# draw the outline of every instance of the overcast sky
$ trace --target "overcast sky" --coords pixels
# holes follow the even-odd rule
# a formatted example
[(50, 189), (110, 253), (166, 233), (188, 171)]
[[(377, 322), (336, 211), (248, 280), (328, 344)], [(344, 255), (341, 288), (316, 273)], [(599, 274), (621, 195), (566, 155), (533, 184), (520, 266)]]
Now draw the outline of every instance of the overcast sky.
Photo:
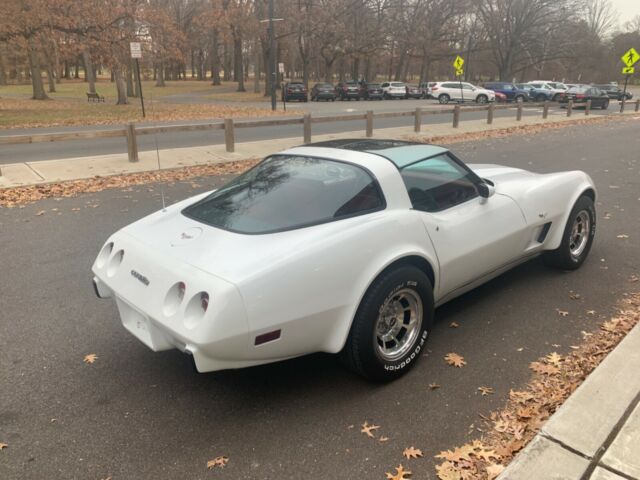
[(640, 14), (640, 0), (611, 0), (611, 2), (617, 11), (619, 15), (619, 19), (618, 23), (622, 25), (627, 21), (631, 19), (635, 16)]

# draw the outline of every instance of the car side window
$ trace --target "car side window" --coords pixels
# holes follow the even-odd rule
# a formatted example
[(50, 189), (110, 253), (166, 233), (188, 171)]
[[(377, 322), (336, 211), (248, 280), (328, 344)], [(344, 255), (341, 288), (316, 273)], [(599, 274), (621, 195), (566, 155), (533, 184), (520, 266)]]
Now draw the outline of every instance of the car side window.
[(388, 87), (390, 85), (388, 84), (390, 83), (386, 82), (382, 84), (383, 89), (384, 87)]
[(479, 195), (471, 173), (458, 164), (447, 154), (441, 154), (406, 166), (400, 171), (414, 209), (427, 212), (438, 212), (465, 202)]

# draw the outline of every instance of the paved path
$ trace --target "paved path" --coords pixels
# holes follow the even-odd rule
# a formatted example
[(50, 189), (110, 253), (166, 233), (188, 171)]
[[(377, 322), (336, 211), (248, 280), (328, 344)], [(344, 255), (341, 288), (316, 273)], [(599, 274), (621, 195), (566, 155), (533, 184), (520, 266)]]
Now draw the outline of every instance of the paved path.
[[(630, 289), (627, 277), (640, 274), (640, 225), (638, 221), (640, 122), (631, 121), (571, 128), (456, 145), (452, 149), (465, 161), (506, 164), (542, 172), (579, 168), (588, 172), (599, 186), (598, 231), (590, 258), (579, 271), (568, 273), (547, 269), (536, 259), (439, 309), (428, 353), (407, 376), (390, 385), (372, 385), (345, 371), (333, 356), (316, 355), (258, 368), (200, 375), (190, 372), (186, 359), (179, 352), (152, 353), (120, 326), (114, 304), (94, 298), (90, 282), (90, 265), (103, 242), (114, 230), (160, 207), (157, 184), (83, 195), (78, 198), (42, 201), (21, 209), (0, 209), (0, 262), (2, 269), (0, 304), (0, 441), (10, 445), (0, 452), (0, 476), (3, 480), (42, 479), (176, 479), (302, 479), (385, 478), (384, 472), (403, 462), (402, 449), (412, 445), (423, 450), (426, 457), (408, 462), (415, 478), (435, 479), (433, 455), (478, 436), (479, 416), (503, 405), (510, 389), (520, 389), (530, 377), (529, 362), (554, 350), (565, 355), (582, 338), (581, 331), (592, 329), (613, 313), (617, 298)], [(224, 178), (208, 178), (165, 187), (171, 202), (218, 185)], [(381, 425), (380, 433), (390, 438), (385, 444), (364, 437), (356, 426), (365, 421)], [(447, 365), (442, 357), (452, 350), (464, 356), (468, 365), (459, 370)], [(225, 470), (206, 471), (206, 461), (220, 455), (230, 456)], [(477, 393), (478, 386), (493, 386), (495, 394), (483, 398)], [(81, 361), (87, 353), (96, 353), (99, 359), (91, 367)], [(571, 290), (582, 295), (578, 301), (568, 298)], [(428, 383), (440, 383), (441, 389), (429, 390)], [(560, 317), (556, 309), (569, 311), (569, 317)], [(461, 325), (456, 330), (447, 326), (454, 320)], [(623, 232), (629, 239), (615, 238)], [(598, 315), (585, 315), (592, 308)]]

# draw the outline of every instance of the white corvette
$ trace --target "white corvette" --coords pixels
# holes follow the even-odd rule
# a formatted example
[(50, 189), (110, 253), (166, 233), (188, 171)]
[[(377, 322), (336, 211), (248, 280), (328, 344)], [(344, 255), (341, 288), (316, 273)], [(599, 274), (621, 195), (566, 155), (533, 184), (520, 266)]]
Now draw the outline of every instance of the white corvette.
[(100, 298), (114, 297), (124, 327), (154, 351), (177, 348), (192, 355), (197, 369), (202, 372), (264, 364), (315, 352), (341, 352), (349, 367), (372, 380), (385, 381), (398, 377), (417, 361), (430, 332), (436, 307), (540, 253), (547, 263), (565, 269), (577, 269), (589, 254), (595, 231), (595, 187), (588, 175), (580, 171), (543, 174), (494, 165), (466, 165), (443, 147), (388, 140), (338, 140), (294, 148), (272, 156), (221, 188), (178, 203), (131, 224), (110, 236), (92, 267), (96, 292)]

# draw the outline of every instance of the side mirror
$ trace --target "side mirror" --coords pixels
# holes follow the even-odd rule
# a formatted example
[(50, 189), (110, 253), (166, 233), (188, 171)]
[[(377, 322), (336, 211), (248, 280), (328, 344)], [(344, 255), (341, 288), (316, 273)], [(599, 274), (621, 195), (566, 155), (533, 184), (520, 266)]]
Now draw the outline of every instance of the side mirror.
[(481, 198), (485, 199), (485, 200), (494, 195), (495, 191), (495, 187), (486, 183), (483, 182), (477, 185), (478, 189), (478, 192)]

